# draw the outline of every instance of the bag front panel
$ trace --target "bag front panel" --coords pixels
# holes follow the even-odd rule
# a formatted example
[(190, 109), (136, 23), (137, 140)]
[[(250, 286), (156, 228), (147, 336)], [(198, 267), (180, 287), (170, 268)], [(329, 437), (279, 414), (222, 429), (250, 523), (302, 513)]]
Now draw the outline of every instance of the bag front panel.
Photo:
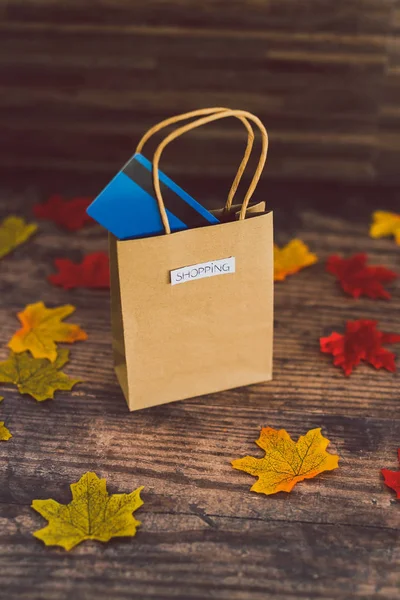
[[(244, 220), (145, 239), (117, 242), (118, 264), (128, 383), (128, 403), (131, 410), (272, 379), (273, 297), (273, 237), (272, 212)], [(170, 270), (235, 257), (235, 272), (186, 281), (177, 285), (171, 285)]]

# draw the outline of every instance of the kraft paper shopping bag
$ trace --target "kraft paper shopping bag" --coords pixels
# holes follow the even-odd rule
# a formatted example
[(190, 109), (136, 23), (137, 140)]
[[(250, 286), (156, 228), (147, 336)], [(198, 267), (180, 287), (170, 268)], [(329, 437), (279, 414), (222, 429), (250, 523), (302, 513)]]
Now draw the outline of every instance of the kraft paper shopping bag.
[[(273, 307), (273, 233), (272, 212), (263, 212), (264, 205), (261, 201), (254, 213), (247, 209), (263, 169), (268, 147), (267, 134), (260, 120), (246, 111), (225, 110), (201, 118), (174, 131), (161, 142), (153, 157), (153, 175), (154, 191), (165, 233), (157, 236), (130, 240), (119, 240), (110, 233), (110, 255), (113, 347), (116, 373), (130, 409), (134, 410), (268, 380), (272, 377)], [(231, 192), (221, 223), (172, 233), (158, 178), (160, 158), (165, 147), (174, 139), (191, 129), (227, 117), (235, 117), (255, 123), (261, 132), (262, 150), (258, 166), (237, 218), (237, 206), (233, 205)], [(241, 168), (249, 157), (250, 137)]]

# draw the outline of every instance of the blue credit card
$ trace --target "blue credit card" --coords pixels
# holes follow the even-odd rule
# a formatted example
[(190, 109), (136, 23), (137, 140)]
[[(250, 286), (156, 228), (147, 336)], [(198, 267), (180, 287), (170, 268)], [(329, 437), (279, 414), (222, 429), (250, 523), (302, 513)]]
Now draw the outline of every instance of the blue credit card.
[[(89, 206), (87, 212), (92, 218), (121, 240), (152, 236), (165, 233), (153, 188), (152, 173), (152, 163), (139, 153), (134, 155)], [(170, 226), (172, 232), (219, 223), (218, 219), (163, 173), (159, 171), (160, 186)]]

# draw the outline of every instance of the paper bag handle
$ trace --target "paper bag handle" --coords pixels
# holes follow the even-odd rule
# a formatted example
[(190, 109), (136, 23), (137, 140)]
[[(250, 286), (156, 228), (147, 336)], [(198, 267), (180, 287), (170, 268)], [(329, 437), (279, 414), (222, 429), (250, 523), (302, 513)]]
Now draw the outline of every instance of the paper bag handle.
[(257, 125), (261, 133), (262, 141), (261, 155), (254, 175), (244, 199), (239, 216), (239, 221), (245, 218), (247, 207), (261, 176), (266, 161), (268, 149), (268, 135), (266, 130), (260, 119), (251, 113), (241, 110), (226, 110), (199, 119), (192, 123), (187, 124), (170, 133), (159, 145), (156, 149), (153, 159), (153, 185), (159, 208), (162, 221), (166, 234), (170, 234), (171, 231), (164, 203), (161, 192), (159, 178), (159, 164), (162, 153), (166, 146), (176, 138), (193, 129), (203, 125), (223, 118), (232, 117), (243, 117), (252, 121)]
[(161, 121), (149, 129), (142, 137), (137, 146), (136, 150), (137, 154), (142, 152), (144, 146), (150, 138), (161, 130), (171, 125), (179, 122), (186, 119), (197, 117), (205, 116), (216, 113), (220, 112), (224, 112), (231, 109), (224, 107), (214, 107), (210, 108), (199, 109), (185, 113), (178, 114)]
[[(160, 122), (148, 130), (141, 139), (136, 149), (136, 153), (141, 153), (146, 142), (155, 134), (166, 127), (186, 119), (200, 116), (225, 112), (230, 109), (219, 107), (215, 107), (213, 108), (200, 109), (176, 115)], [(233, 200), (250, 157), (254, 141), (254, 133), (252, 128), (248, 121), (243, 117), (237, 117), (244, 125), (248, 133), (248, 138), (245, 153), (239, 167), (236, 175), (229, 192), (227, 201), (225, 206), (225, 210), (229, 211), (233, 203)]]

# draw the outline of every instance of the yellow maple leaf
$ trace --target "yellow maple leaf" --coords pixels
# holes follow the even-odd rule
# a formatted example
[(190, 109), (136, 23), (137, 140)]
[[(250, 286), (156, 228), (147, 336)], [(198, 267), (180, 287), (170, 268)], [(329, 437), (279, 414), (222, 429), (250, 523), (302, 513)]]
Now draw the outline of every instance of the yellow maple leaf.
[(106, 490), (106, 479), (99, 479), (95, 473), (89, 472), (82, 476), (78, 482), (70, 485), (72, 493), (72, 501), (67, 505), (60, 504), (53, 499), (41, 500), (33, 500), (31, 507), (48, 520), (48, 525), (42, 529), (33, 533), (35, 537), (43, 541), (47, 546), (58, 545), (68, 550), (85, 540), (95, 540), (106, 542), (115, 537), (134, 536), (140, 523), (134, 518), (132, 513), (144, 503), (139, 496), (143, 486), (128, 494), (115, 494), (110, 496)]
[(80, 380), (71, 378), (60, 370), (68, 361), (69, 353), (68, 349), (61, 349), (58, 354), (56, 360), (52, 363), (46, 359), (35, 359), (27, 352), (16, 354), (11, 351), (7, 360), (0, 363), (0, 383), (12, 383), (17, 385), (18, 389), (21, 394), (29, 394), (38, 401), (43, 401), (49, 399), (54, 398), (54, 392), (58, 390), (71, 390)]
[(16, 354), (24, 351), (29, 350), (35, 358), (46, 358), (53, 362), (57, 359), (57, 347), (55, 342), (63, 342), (72, 343), (79, 340), (87, 340), (87, 334), (77, 325), (60, 322), (66, 317), (75, 311), (75, 307), (71, 305), (65, 305), (54, 308), (47, 308), (43, 302), (27, 305), (24, 310), (17, 315), (23, 327), (15, 333), (8, 345)]
[(382, 211), (375, 211), (372, 216), (373, 216), (373, 222), (370, 228), (370, 236), (373, 238), (379, 238), (394, 235), (397, 244), (400, 245), (400, 214), (390, 212)]
[(0, 421), (0, 439), (1, 441), (5, 441), (9, 440), (12, 436), (12, 435), (5, 425), (4, 426), (4, 421)]
[(290, 492), (297, 482), (314, 477), (324, 471), (336, 469), (338, 465), (339, 456), (327, 453), (326, 449), (329, 444), (329, 440), (323, 437), (320, 428), (310, 430), (295, 443), (285, 430), (278, 430), (268, 427), (262, 429), (259, 438), (256, 442), (266, 453), (265, 457), (260, 459), (249, 456), (232, 461), (232, 466), (236, 469), (244, 471), (259, 478), (257, 482), (251, 487), (252, 491), (268, 495), (283, 491)]
[(292, 239), (287, 245), (280, 249), (277, 245), (274, 245), (274, 281), (283, 281), (287, 276), (295, 273), (304, 268), (317, 262), (318, 258), (316, 254), (310, 252), (308, 247), (304, 242), (299, 239)]
[(0, 226), (0, 258), (2, 258), (8, 254), (14, 249), (26, 241), (37, 231), (37, 225), (33, 223), (30, 224), (26, 223), (24, 219), (16, 216), (10, 216), (3, 220)]

